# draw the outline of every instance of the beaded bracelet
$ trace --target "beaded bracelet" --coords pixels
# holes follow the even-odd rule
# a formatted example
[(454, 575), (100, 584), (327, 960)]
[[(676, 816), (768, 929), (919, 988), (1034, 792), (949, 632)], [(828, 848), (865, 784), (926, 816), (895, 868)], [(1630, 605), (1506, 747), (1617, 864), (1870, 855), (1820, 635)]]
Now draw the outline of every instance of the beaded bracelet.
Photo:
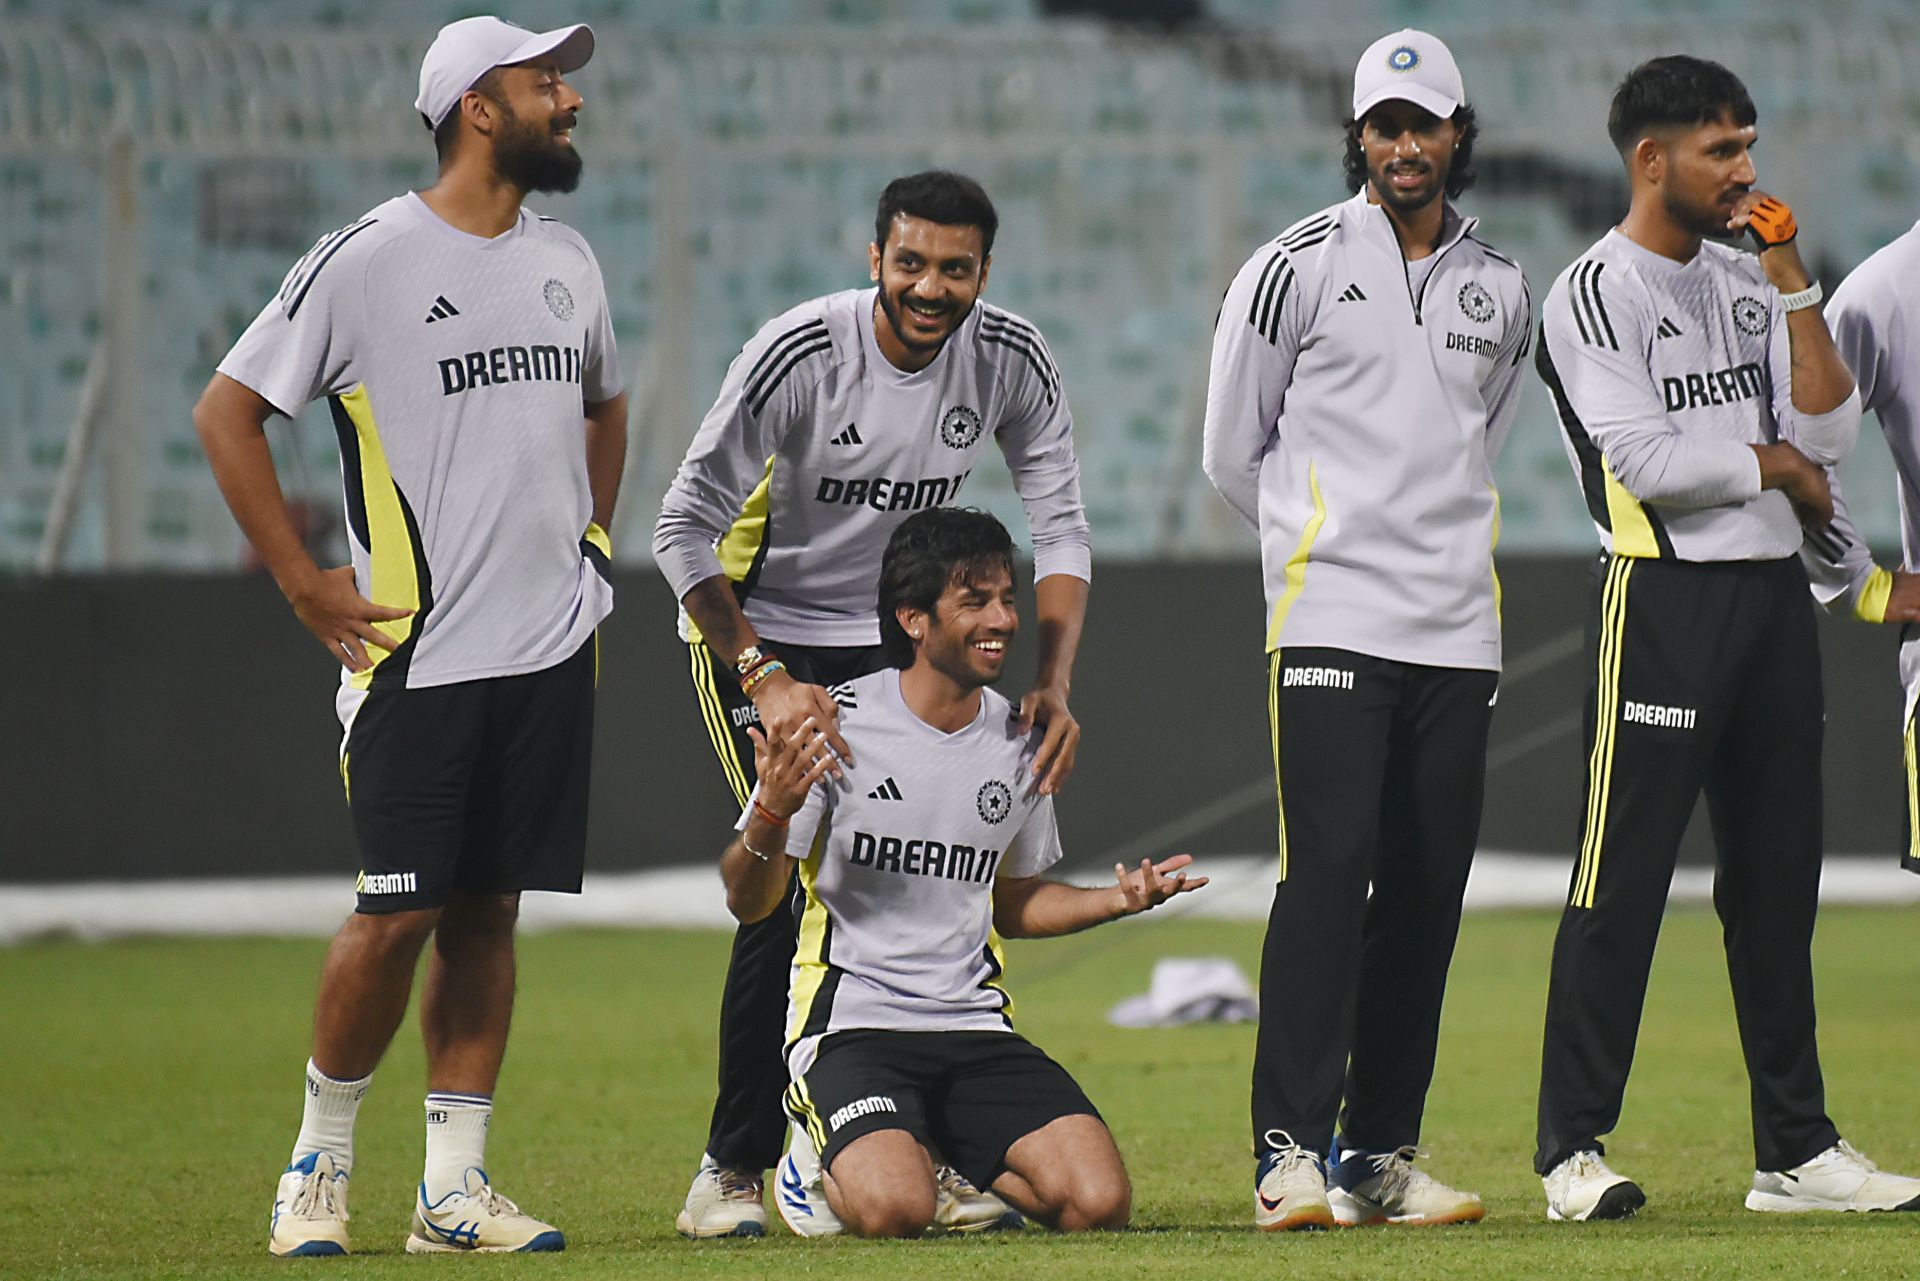
[(755, 690), (775, 673), (787, 670), (784, 664), (777, 659), (770, 659), (760, 665), (741, 678), (742, 693), (750, 696)]

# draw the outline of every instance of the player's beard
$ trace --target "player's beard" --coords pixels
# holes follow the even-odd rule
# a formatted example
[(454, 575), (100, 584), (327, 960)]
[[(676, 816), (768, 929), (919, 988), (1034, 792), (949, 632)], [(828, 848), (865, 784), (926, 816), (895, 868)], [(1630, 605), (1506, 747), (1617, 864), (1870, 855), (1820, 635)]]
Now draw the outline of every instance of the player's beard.
[(1663, 193), (1663, 208), (1669, 219), (1677, 226), (1689, 234), (1705, 239), (1726, 240), (1737, 239), (1740, 233), (1728, 230), (1727, 223), (1730, 211), (1726, 204), (1706, 205), (1685, 198), (1670, 189)]
[(568, 193), (577, 189), (583, 165), (582, 158), (572, 145), (557, 138), (558, 130), (572, 127), (573, 117), (556, 117), (552, 123), (543, 125), (522, 121), (503, 102), (498, 106), (503, 116), (502, 129), (495, 142), (493, 155), (495, 172), (502, 180), (527, 192)]
[(880, 305), (898, 341), (909, 350), (919, 352), (938, 351), (964, 321), (972, 307), (971, 303), (953, 308), (946, 316), (950, 322), (938, 338), (929, 341), (917, 338), (910, 334), (900, 313), (901, 304), (895, 295), (883, 288), (879, 291)]
[(1404, 193), (1399, 191), (1391, 184), (1389, 173), (1398, 161), (1377, 169), (1368, 169), (1370, 186), (1381, 203), (1396, 213), (1411, 216), (1443, 196), (1450, 171), (1451, 159), (1444, 164), (1427, 158), (1428, 182), (1416, 191)]

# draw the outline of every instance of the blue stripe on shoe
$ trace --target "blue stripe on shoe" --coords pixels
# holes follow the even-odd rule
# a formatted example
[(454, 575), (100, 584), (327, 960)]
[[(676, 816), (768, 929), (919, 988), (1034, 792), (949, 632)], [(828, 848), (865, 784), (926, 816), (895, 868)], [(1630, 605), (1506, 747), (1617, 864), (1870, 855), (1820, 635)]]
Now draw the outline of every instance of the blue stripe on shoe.
[(315, 1257), (344, 1255), (348, 1252), (337, 1242), (324, 1240), (315, 1240), (302, 1243), (297, 1247), (278, 1256), (283, 1258), (296, 1257)]

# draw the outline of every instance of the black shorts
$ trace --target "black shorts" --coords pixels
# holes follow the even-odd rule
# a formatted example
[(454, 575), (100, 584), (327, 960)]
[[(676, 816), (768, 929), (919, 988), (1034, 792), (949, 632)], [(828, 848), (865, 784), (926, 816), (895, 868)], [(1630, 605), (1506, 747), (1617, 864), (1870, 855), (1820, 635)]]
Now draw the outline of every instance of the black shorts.
[(1006, 1169), (1005, 1154), (1019, 1139), (1064, 1116), (1100, 1114), (1070, 1075), (1037, 1047), (1015, 1033), (855, 1030), (831, 1034), (821, 1040), (814, 1063), (790, 1085), (785, 1097), (788, 1113), (810, 1134), (825, 1169), (855, 1139), (879, 1130), (903, 1129), (980, 1188), (989, 1188)]
[(543, 890), (579, 893), (584, 865), (598, 636), (564, 662), (538, 672), (421, 688), (373, 688), (352, 719), (341, 763), (362, 867), (357, 889), (357, 912), (376, 914), (444, 906), (455, 889), (492, 893)]
[[(753, 746), (746, 730), (759, 725), (758, 709), (741, 690), (735, 673), (703, 641), (688, 643), (692, 677), (701, 714), (738, 811), (744, 809), (755, 782)], [(807, 646), (761, 638), (761, 652), (781, 660), (794, 681), (822, 686), (839, 701), (844, 701), (844, 685), (887, 666), (882, 647), (823, 647)]]

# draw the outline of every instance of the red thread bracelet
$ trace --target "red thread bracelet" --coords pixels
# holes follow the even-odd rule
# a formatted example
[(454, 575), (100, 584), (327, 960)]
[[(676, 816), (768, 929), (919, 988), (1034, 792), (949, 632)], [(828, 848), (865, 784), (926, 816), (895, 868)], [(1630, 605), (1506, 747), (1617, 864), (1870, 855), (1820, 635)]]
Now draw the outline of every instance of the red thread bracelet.
[(752, 801), (752, 809), (770, 825), (784, 829), (789, 825), (789, 819), (776, 816), (756, 799)]

